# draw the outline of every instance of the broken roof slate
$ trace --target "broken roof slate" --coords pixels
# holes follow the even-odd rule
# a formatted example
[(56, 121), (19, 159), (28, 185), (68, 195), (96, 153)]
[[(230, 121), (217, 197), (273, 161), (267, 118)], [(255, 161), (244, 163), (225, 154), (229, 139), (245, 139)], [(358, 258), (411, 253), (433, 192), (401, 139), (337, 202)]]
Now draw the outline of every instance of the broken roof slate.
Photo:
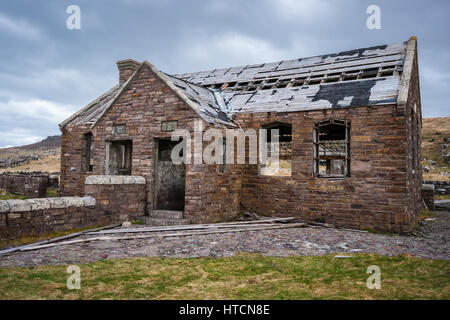
[(406, 42), (352, 50), (338, 53), (298, 59), (228, 68), (174, 75), (177, 77), (196, 84), (205, 86), (232, 82), (247, 81), (275, 78), (304, 76), (309, 74), (313, 76), (333, 72), (342, 72), (373, 68), (383, 66), (395, 66), (402, 67), (406, 52)]
[(217, 102), (217, 97), (212, 90), (186, 81), (167, 74), (165, 74), (166, 77), (190, 99), (193, 103), (197, 105), (198, 111), (203, 118), (209, 123), (214, 124), (218, 122), (222, 124), (235, 126), (228, 117), (226, 111), (221, 108), (222, 104), (218, 101)]
[[(403, 42), (392, 44), (365, 48), (318, 56), (298, 59), (220, 69), (175, 75), (164, 74), (145, 60), (138, 69), (146, 65), (208, 123), (215, 125), (236, 126), (231, 119), (233, 114), (265, 112), (289, 112), (336, 108), (379, 105), (396, 103), (399, 95), (399, 89), (403, 80), (402, 75), (409, 42)], [(62, 127), (69, 123), (94, 125), (106, 111), (124, 88), (117, 85), (59, 125)]]
[(223, 92), (226, 102), (230, 105), (232, 113), (282, 112), (304, 111), (322, 109), (340, 108), (356, 106), (366, 106), (387, 104), (391, 104), (396, 102), (400, 80), (399, 76), (385, 78), (361, 80), (297, 87), (292, 87), (276, 89), (269, 89), (252, 92), (240, 92), (227, 91)]

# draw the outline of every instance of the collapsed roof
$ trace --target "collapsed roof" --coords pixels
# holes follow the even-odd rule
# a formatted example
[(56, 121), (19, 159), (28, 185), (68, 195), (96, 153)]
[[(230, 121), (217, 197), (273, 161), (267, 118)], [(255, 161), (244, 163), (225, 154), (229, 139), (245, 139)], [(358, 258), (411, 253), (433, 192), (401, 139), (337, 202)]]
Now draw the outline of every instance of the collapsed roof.
[(117, 85), (61, 124), (61, 128), (70, 122), (94, 126), (145, 64), (208, 123), (234, 126), (232, 115), (240, 113), (307, 111), (311, 110), (392, 104), (397, 102), (408, 49), (412, 48), (408, 41), (399, 43), (365, 48), (313, 57), (206, 71), (174, 75), (169, 75), (161, 72), (145, 60), (123, 86)]

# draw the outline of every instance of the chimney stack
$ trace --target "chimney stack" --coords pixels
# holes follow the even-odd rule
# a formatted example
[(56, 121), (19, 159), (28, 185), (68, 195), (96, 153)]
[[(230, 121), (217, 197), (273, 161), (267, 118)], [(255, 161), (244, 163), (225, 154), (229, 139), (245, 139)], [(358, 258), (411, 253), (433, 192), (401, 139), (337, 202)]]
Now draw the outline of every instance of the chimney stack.
[(140, 63), (132, 59), (125, 59), (127, 60), (123, 60), (117, 61), (117, 65), (119, 70), (119, 81), (121, 84), (127, 81), (129, 78), (135, 71), (140, 65)]

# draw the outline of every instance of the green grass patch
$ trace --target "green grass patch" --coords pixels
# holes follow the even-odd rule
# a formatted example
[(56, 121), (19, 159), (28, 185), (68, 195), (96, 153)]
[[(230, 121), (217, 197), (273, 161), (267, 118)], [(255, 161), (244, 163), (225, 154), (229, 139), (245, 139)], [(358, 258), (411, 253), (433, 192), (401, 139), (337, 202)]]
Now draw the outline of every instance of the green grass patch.
[(20, 199), (25, 200), (23, 199), (28, 199), (28, 197), (20, 195), (13, 194), (8, 192), (4, 190), (0, 190), (0, 200)]
[[(450, 261), (420, 259), (407, 256), (385, 257), (375, 255), (359, 254), (347, 259), (338, 259), (330, 255), (315, 257), (294, 256), (286, 258), (266, 257), (254, 254), (242, 254), (234, 257), (224, 258), (201, 258), (183, 259), (161, 258), (140, 258), (97, 261), (89, 264), (81, 265), (81, 290), (70, 290), (66, 288), (67, 266), (40, 266), (32, 269), (24, 267), (0, 268), (0, 299), (450, 299)], [(373, 264), (381, 268), (381, 290), (366, 288), (367, 268)]]
[(450, 195), (448, 194), (445, 195), (435, 194), (434, 197), (435, 200), (450, 200)]
[(59, 190), (57, 189), (52, 188), (48, 188), (47, 191), (47, 197), (56, 197), (60, 196), (58, 194)]
[(435, 213), (431, 211), (426, 209), (422, 209), (419, 213), (416, 220), (416, 225), (420, 222), (425, 221), (425, 219), (430, 218), (436, 218), (436, 214)]

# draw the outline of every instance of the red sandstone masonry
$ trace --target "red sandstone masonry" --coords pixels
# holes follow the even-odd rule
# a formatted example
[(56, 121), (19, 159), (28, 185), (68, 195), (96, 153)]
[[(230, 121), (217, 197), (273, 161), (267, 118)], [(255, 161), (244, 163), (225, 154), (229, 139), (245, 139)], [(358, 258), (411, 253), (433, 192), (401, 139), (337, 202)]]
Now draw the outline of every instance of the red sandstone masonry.
[[(155, 140), (163, 138), (171, 138), (171, 132), (161, 132), (161, 122), (168, 120), (178, 120), (178, 129), (186, 129), (194, 133), (194, 121), (203, 121), (204, 131), (210, 127), (165, 84), (147, 68), (143, 68), (141, 72), (97, 124), (92, 132), (95, 138), (94, 145), (95, 149), (93, 174), (105, 174), (106, 141), (117, 140), (132, 140), (133, 146), (132, 174), (145, 177), (146, 185), (147, 210), (154, 210), (154, 156)], [(228, 165), (226, 174), (217, 173), (217, 165), (186, 165), (185, 210), (185, 218), (191, 219), (193, 223), (229, 220), (239, 212), (239, 196), (240, 182), (238, 166)], [(70, 153), (70, 157), (63, 157), (62, 174), (66, 185), (65, 191), (79, 190), (80, 182), (85, 176), (69, 173), (68, 167), (73, 166), (81, 169), (81, 153), (83, 134), (88, 131), (76, 128), (71, 130), (74, 134), (68, 139), (63, 138), (63, 142), (72, 144), (64, 147), (65, 152)], [(116, 124), (126, 124), (126, 134), (112, 135), (112, 126)], [(76, 151), (71, 150), (75, 147)]]
[(107, 224), (109, 219), (98, 215), (95, 206), (95, 200), (91, 197), (64, 197), (62, 198), (45, 198), (22, 200), (12, 200), (0, 201), (0, 240), (8, 240), (17, 238), (23, 236), (33, 236), (43, 234), (68, 230), (83, 227), (87, 227), (95, 225)]
[(96, 208), (99, 214), (112, 215), (113, 219), (121, 222), (129, 220), (137, 220), (145, 214), (146, 199), (145, 186), (145, 180), (143, 177), (123, 176), (90, 176), (86, 179), (85, 190), (85, 194), (91, 196), (96, 199)]
[(112, 177), (102, 176), (100, 177), (88, 177), (85, 191), (88, 196), (82, 197), (63, 197), (0, 201), (0, 240), (7, 240), (25, 236), (30, 236), (100, 225), (108, 225), (136, 219), (144, 215), (146, 202), (145, 195), (145, 181), (143, 177), (118, 176)]
[(83, 172), (82, 166), (83, 135), (89, 131), (89, 126), (74, 126), (70, 124), (64, 128), (62, 132), (61, 153), (61, 159), (60, 192), (61, 196), (71, 196), (69, 195), (82, 196), (84, 193), (84, 182), (86, 177), (93, 172)]
[(6, 190), (7, 192), (22, 195), (33, 198), (36, 197), (46, 197), (48, 184), (48, 175), (40, 174), (30, 174), (26, 173), (22, 174), (10, 173), (0, 174), (0, 189)]
[(428, 210), (435, 210), (434, 197), (435, 188), (433, 184), (423, 184), (422, 187), (422, 193), (423, 199), (425, 203)]
[[(417, 49), (413, 60), (414, 62), (412, 68), (410, 85), (407, 102), (405, 108), (404, 116), (406, 129), (406, 140), (407, 142), (405, 146), (406, 150), (407, 172), (407, 190), (409, 199), (407, 213), (410, 217), (409, 225), (409, 229), (413, 228), (418, 214), (422, 208), (422, 200), (421, 187), (423, 183), (421, 159), (422, 159), (422, 110), (420, 94), (420, 89), (418, 72)], [(413, 134), (415, 138), (417, 154), (415, 158), (415, 172), (413, 175), (412, 138)]]
[[(320, 219), (338, 226), (362, 229), (375, 229), (381, 231), (404, 232), (409, 231), (410, 219), (408, 212), (407, 173), (404, 117), (395, 110), (395, 106), (363, 107), (292, 113), (239, 114), (237, 118), (243, 129), (251, 128), (258, 129), (261, 125), (276, 121), (292, 124), (292, 177), (283, 177), (261, 176), (258, 171), (258, 165), (245, 166), (242, 182), (241, 198), (246, 207), (262, 215), (285, 216), (296, 216), (309, 220)], [(343, 119), (351, 121), (351, 176), (342, 178), (321, 178), (313, 176), (313, 123), (329, 119)]]
[[(411, 157), (411, 135), (416, 134), (420, 142), (420, 127), (410, 123), (410, 109), (417, 103), (418, 124), (421, 123), (421, 110), (416, 61), (413, 67), (412, 78), (406, 107), (399, 107), (395, 104), (382, 106), (357, 107), (286, 113), (235, 114), (235, 118), (244, 130), (248, 128), (259, 129), (262, 125), (276, 121), (292, 123), (292, 177), (259, 176), (258, 165), (228, 165), (225, 175), (218, 173), (216, 165), (186, 165), (185, 218), (191, 219), (192, 223), (223, 221), (232, 217), (240, 211), (240, 202), (260, 215), (295, 216), (308, 220), (321, 220), (344, 227), (394, 232), (408, 232), (413, 227), (417, 214), (421, 207), (421, 169), (420, 160), (416, 165), (416, 173), (412, 176)], [(201, 118), (145, 66), (93, 129), (95, 154), (93, 174), (105, 174), (106, 141), (121, 139), (133, 141), (132, 174), (144, 177), (146, 182), (145, 194), (147, 210), (154, 210), (154, 155), (155, 141), (160, 138), (170, 138), (170, 133), (161, 131), (161, 121), (178, 120), (178, 128), (193, 131), (194, 121)], [(345, 119), (351, 121), (351, 176), (343, 178), (319, 178), (313, 176), (313, 123), (329, 119)], [(62, 194), (83, 194), (86, 173), (81, 172), (81, 158), (84, 133), (89, 132), (90, 128), (70, 124), (63, 130), (61, 176)], [(112, 127), (117, 124), (126, 124), (126, 134), (112, 135)], [(104, 188), (104, 192), (118, 193), (113, 187)], [(421, 156), (418, 144), (417, 160)], [(205, 131), (210, 126), (203, 122)], [(104, 202), (112, 200), (105, 195)]]

